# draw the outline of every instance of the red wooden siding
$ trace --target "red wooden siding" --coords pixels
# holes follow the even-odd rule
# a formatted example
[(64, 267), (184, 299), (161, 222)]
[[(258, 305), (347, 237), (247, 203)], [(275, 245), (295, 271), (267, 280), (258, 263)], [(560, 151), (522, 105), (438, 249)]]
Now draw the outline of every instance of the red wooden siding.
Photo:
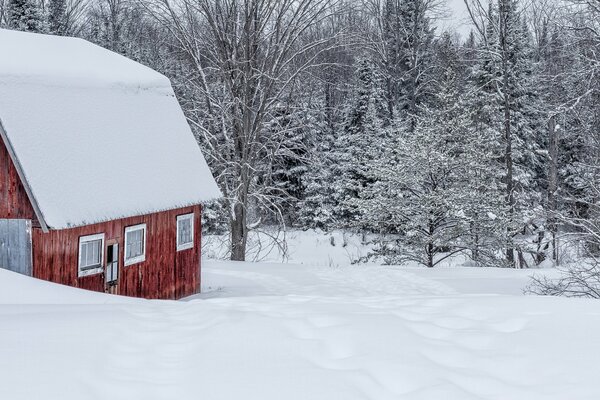
[[(122, 295), (149, 298), (175, 299), (198, 293), (200, 289), (201, 215), (200, 205), (191, 207), (117, 220), (80, 227), (43, 233), (39, 228), (33, 229), (33, 276), (38, 278), (81, 288), (98, 291), (105, 291), (105, 278), (104, 273), (78, 278), (78, 266), (79, 236), (105, 233), (105, 246), (113, 240), (119, 243), (119, 278), (116, 293)], [(124, 266), (124, 232), (126, 227), (146, 223), (146, 261), (128, 266)], [(191, 213), (195, 213), (194, 226), (194, 247), (186, 250), (176, 251), (176, 216)]]
[(11, 159), (3, 140), (0, 140), (0, 218), (7, 219), (27, 219), (36, 220), (35, 213), (27, 195), (24, 187), (19, 177), (16, 169)]

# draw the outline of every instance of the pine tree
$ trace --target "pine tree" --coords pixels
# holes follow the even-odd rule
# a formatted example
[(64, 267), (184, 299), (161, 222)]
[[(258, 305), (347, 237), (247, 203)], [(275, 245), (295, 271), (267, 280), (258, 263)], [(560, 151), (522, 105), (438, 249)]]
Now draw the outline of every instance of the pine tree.
[(414, 124), (414, 118), (418, 113), (420, 105), (424, 103), (431, 94), (430, 81), (428, 72), (432, 61), (432, 44), (434, 36), (434, 29), (430, 27), (430, 22), (427, 15), (431, 4), (423, 0), (386, 0), (384, 7), (383, 30), (383, 38), (387, 56), (385, 68), (386, 72), (386, 95), (388, 103), (388, 111), (391, 119), (395, 109), (400, 117), (411, 119), (411, 128)]
[(355, 202), (358, 198), (359, 194), (369, 182), (368, 172), (372, 159), (376, 158), (386, 132), (380, 117), (382, 109), (385, 109), (385, 102), (380, 90), (380, 80), (372, 62), (363, 58), (358, 64), (355, 93), (346, 112), (346, 116), (340, 131), (335, 140), (333, 171), (336, 178), (333, 184), (335, 204), (334, 215), (337, 223), (343, 226), (351, 226), (356, 227), (360, 225), (360, 211)]
[(520, 17), (517, 0), (499, 0), (498, 5), (490, 3), (488, 13), (488, 23), (484, 42), (481, 47), (479, 64), (474, 70), (473, 81), (478, 91), (477, 119), (485, 128), (496, 132), (495, 139), (498, 147), (504, 149), (497, 159), (503, 166), (504, 171), (499, 179), (504, 188), (507, 211), (505, 225), (507, 227), (505, 251), (507, 263), (512, 266), (516, 266), (515, 255), (518, 254), (522, 265), (524, 261), (521, 250), (515, 242), (515, 238), (526, 226), (543, 214), (537, 205), (542, 201), (540, 195), (545, 183), (545, 155), (544, 126), (541, 116), (541, 107), (534, 70), (534, 59), (528, 30)]
[(516, 190), (518, 194), (517, 201), (518, 207), (528, 212), (531, 220), (534, 206), (542, 202), (543, 198), (542, 194), (546, 192), (547, 174), (546, 168), (547, 162), (547, 142), (545, 126), (543, 115), (543, 104), (539, 92), (541, 81), (538, 68), (534, 61), (535, 57), (530, 32), (524, 21), (519, 18), (520, 29), (516, 29), (515, 46), (514, 80), (519, 82), (515, 85), (514, 98), (515, 154), (514, 153)]
[(308, 172), (308, 150), (311, 137), (314, 133), (313, 121), (310, 117), (309, 107), (305, 104), (296, 105), (290, 103), (288, 107), (279, 107), (275, 109), (271, 119), (265, 126), (265, 135), (272, 141), (271, 151), (264, 157), (272, 157), (270, 164), (271, 170), (265, 176), (271, 181), (266, 185), (269, 189), (263, 194), (273, 199), (269, 202), (272, 212), (268, 214), (282, 216), (289, 225), (296, 222), (300, 205), (299, 201), (305, 197), (304, 175)]
[[(564, 114), (558, 119), (556, 128), (559, 136), (558, 151), (558, 174), (560, 181), (559, 198), (562, 203), (561, 220), (567, 222), (570, 227), (581, 234), (584, 244), (582, 250), (595, 257), (600, 253), (600, 222), (600, 199), (598, 195), (600, 186), (600, 176), (597, 169), (600, 164), (600, 84), (596, 78), (600, 62), (600, 58), (595, 50), (599, 37), (589, 30), (582, 30), (578, 35), (576, 42), (560, 44), (564, 38), (559, 31), (556, 35), (556, 48), (560, 49), (564, 60), (552, 64), (558, 71), (558, 76), (564, 79), (565, 92), (561, 92), (567, 99), (560, 105)], [(560, 86), (552, 86), (555, 90), (560, 91)], [(596, 22), (600, 13), (595, 13)]]
[(9, 28), (22, 31), (35, 32), (44, 32), (46, 27), (45, 26), (41, 10), (36, 0), (9, 0), (7, 6), (7, 24)]
[(63, 35), (67, 34), (67, 23), (66, 4), (66, 0), (49, 0), (48, 7), (48, 28), (50, 33), (57, 35)]
[(474, 247), (471, 243), (472, 223), (475, 213), (483, 214), (479, 220), (495, 218), (473, 208), (477, 205), (490, 204), (496, 194), (481, 189), (489, 180), (489, 169), (485, 162), (490, 158), (485, 149), (487, 141), (473, 125), (472, 117), (461, 93), (459, 80), (454, 69), (449, 66), (438, 79), (437, 92), (432, 101), (433, 106), (423, 106), (413, 131), (409, 134), (409, 128), (401, 122), (395, 125), (397, 130), (392, 148), (373, 165), (370, 175), (374, 183), (363, 190), (360, 197), (360, 204), (365, 211), (362, 217), (372, 219), (370, 225), (397, 238), (383, 244), (377, 253), (384, 256), (389, 263), (415, 261), (431, 268), (447, 257)]
[(302, 178), (304, 188), (304, 198), (300, 205), (299, 216), (299, 225), (308, 228), (317, 228), (327, 231), (335, 226), (334, 213), (334, 192), (332, 183), (336, 178), (333, 174), (334, 158), (332, 154), (334, 147), (334, 134), (327, 122), (325, 112), (322, 107), (310, 113), (311, 129), (310, 154), (308, 162), (308, 169)]
[(468, 90), (465, 94), (462, 106), (464, 117), (468, 119), (470, 128), (464, 139), (466, 168), (462, 177), (463, 183), (462, 197), (458, 201), (461, 206), (460, 220), (464, 234), (464, 245), (467, 250), (472, 261), (478, 266), (503, 266), (504, 264), (498, 256), (498, 250), (504, 247), (507, 241), (508, 225), (508, 207), (504, 200), (505, 186), (502, 181), (504, 174), (504, 168), (501, 160), (504, 149), (498, 138), (498, 124), (497, 109), (494, 104), (490, 102), (491, 98), (490, 94), (478, 89), (476, 81), (468, 80), (467, 85)]
[(436, 97), (430, 106), (444, 110), (449, 110), (456, 104), (455, 113), (449, 113), (449, 123), (454, 124), (453, 131), (460, 133), (455, 139), (455, 144), (463, 151), (460, 172), (455, 177), (463, 189), (459, 191), (454, 201), (457, 229), (460, 239), (460, 246), (468, 250), (468, 255), (476, 265), (499, 265), (496, 250), (505, 241), (506, 235), (505, 215), (506, 210), (502, 200), (502, 185), (500, 181), (502, 173), (498, 159), (502, 151), (497, 140), (497, 133), (494, 127), (495, 115), (497, 108), (492, 94), (485, 91), (485, 83), (481, 89), (477, 84), (487, 81), (486, 77), (494, 73), (491, 61), (482, 65), (487, 71), (480, 70), (474, 61), (477, 56), (477, 47), (473, 33), (464, 45), (460, 46), (453, 41), (450, 35), (446, 33), (436, 43), (436, 74), (439, 85), (437, 90), (445, 95)]

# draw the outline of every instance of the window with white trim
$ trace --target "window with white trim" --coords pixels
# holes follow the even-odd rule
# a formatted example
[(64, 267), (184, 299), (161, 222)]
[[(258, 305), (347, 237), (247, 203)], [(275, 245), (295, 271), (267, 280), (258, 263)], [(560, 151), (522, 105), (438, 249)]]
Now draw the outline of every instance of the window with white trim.
[(95, 274), (102, 272), (103, 268), (104, 244), (104, 233), (79, 237), (79, 251), (78, 274), (79, 277)]
[(194, 223), (193, 225), (194, 218), (194, 214), (194, 213), (177, 216), (177, 251), (193, 248), (194, 246)]
[(124, 265), (126, 266), (145, 261), (146, 245), (146, 224), (142, 224), (138, 225), (132, 226), (125, 228), (125, 237), (124, 260)]

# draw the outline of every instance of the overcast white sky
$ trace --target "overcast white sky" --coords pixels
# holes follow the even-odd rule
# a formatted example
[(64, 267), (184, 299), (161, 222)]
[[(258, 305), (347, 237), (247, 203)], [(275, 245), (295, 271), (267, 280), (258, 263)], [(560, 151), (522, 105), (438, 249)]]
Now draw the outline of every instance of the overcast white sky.
[(445, 30), (445, 29), (452, 28), (456, 29), (462, 36), (464, 39), (468, 35), (471, 29), (471, 23), (464, 0), (446, 0), (446, 7), (450, 15), (442, 21), (438, 21), (437, 26), (438, 34)]

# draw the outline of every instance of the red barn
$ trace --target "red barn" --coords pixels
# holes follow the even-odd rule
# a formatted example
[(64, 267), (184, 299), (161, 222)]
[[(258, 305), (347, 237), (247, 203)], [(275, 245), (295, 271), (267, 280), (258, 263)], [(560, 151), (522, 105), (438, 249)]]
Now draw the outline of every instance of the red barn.
[(0, 30), (0, 248), (0, 267), (54, 282), (87, 289), (148, 298), (178, 298), (197, 293), (200, 287), (201, 203), (219, 197), (220, 193), (166, 77), (133, 61), (80, 39), (59, 37)]

